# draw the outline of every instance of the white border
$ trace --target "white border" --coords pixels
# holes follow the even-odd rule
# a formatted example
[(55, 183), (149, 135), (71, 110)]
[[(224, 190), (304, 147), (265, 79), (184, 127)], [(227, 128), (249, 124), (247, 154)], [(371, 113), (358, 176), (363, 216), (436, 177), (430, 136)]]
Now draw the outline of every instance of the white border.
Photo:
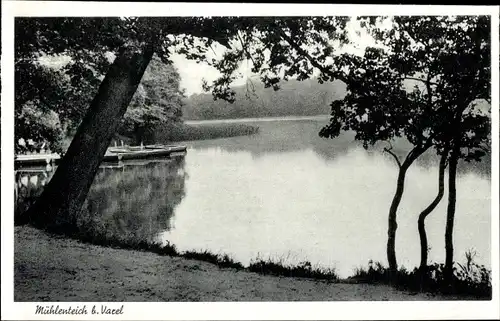
[(383, 15), (387, 16), (396, 15), (486, 15), (494, 13), (495, 7), (489, 6), (457, 6), (435, 5), (364, 5), (342, 4), (261, 4), (239, 3), (163, 3), (129, 2), (125, 3), (113, 2), (99, 2), (91, 1), (87, 2), (63, 1), (5, 1), (4, 6), (15, 16), (144, 16), (267, 16), (283, 16), (334, 15), (338, 16), (345, 15), (349, 16), (374, 15)]
[[(13, 218), (11, 214), (13, 206), (12, 184), (14, 180), (13, 173), (13, 104), (14, 100), (13, 75), (13, 17), (18, 16), (202, 16), (220, 16), (235, 15), (256, 16), (275, 15), (279, 16), (334, 15), (492, 15), (492, 132), (492, 258), (493, 300), (476, 302), (465, 301), (425, 302), (275, 302), (239, 303), (125, 303), (125, 314), (106, 318), (110, 320), (137, 320), (141, 319), (158, 320), (204, 320), (208, 319), (233, 320), (281, 319), (285, 320), (368, 319), (500, 319), (499, 298), (499, 169), (499, 108), (499, 71), (498, 59), (499, 55), (499, 8), (491, 6), (450, 6), (352, 5), (266, 4), (152, 3), (127, 3), (2, 1), (2, 10), (2, 152), (2, 212), (1, 223), (2, 257), (1, 286), (2, 319), (18, 319), (62, 320), (68, 317), (34, 315), (36, 303), (13, 303)], [(92, 315), (71, 318), (75, 320), (92, 319)], [(66, 307), (72, 303), (58, 303)], [(71, 304), (82, 306), (82, 302)], [(122, 304), (112, 303), (116, 307)], [(90, 306), (95, 303), (86, 303)]]
[[(499, 94), (500, 87), (499, 74), (500, 70), (499, 61), (499, 38), (500, 40), (499, 27), (500, 23), (499, 18), (499, 7), (497, 7), (491, 19), (492, 27), (492, 34), (491, 32), (492, 41), (491, 45), (492, 51), (492, 85), (492, 141), (492, 188), (491, 199), (492, 203), (491, 210), (491, 221), (492, 227), (491, 240), (492, 258), (491, 262), (492, 274), (493, 296), (492, 302), (500, 302), (500, 293), (499, 284), (500, 280), (499, 259), (499, 246), (500, 210), (499, 197), (500, 193), (499, 186), (500, 175), (499, 170), (499, 159), (500, 155), (499, 142), (500, 101)], [(500, 319), (500, 304), (497, 304), (497, 315), (496, 319)]]

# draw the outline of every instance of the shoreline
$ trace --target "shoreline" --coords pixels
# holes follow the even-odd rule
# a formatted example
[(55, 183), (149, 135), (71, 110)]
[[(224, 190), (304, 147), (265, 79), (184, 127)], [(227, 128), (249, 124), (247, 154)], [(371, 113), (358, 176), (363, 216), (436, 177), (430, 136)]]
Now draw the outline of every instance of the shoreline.
[(211, 119), (202, 119), (198, 120), (194, 119), (188, 120), (183, 120), (185, 125), (202, 125), (223, 124), (246, 123), (272, 122), (277, 121), (289, 121), (312, 120), (329, 120), (330, 115), (327, 114), (323, 115), (299, 116), (294, 115), (280, 116), (249, 117), (243, 118)]
[(431, 300), (464, 300), (468, 297), (444, 295), (399, 290), (387, 285), (378, 284), (354, 283), (344, 280), (337, 282), (307, 278), (264, 275), (246, 270), (219, 267), (213, 263), (176, 256), (160, 255), (152, 252), (113, 248), (85, 243), (62, 236), (56, 236), (27, 225), (15, 227), (14, 284), (14, 301), (134, 301), (148, 302), (187, 301), (342, 301)]

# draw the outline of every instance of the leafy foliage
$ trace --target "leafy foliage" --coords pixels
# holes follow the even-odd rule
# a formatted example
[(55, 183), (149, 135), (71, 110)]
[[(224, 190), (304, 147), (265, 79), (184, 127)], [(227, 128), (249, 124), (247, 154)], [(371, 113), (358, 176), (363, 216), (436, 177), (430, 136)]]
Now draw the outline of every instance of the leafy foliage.
[[(59, 117), (53, 110), (41, 110), (35, 107), (31, 101), (16, 110), (15, 132), (18, 139), (16, 141), (16, 152), (29, 152), (38, 151), (43, 149), (48, 150), (59, 151), (61, 148), (61, 143), (64, 136)], [(53, 143), (46, 146), (38, 143), (42, 141), (49, 141)]]
[[(17, 112), (23, 109), (25, 104), (33, 105), (32, 112), (42, 111), (46, 112), (50, 111), (58, 115), (60, 122), (59, 130), (66, 134), (74, 130), (79, 124), (96, 92), (101, 79), (109, 64), (106, 53), (110, 49), (105, 45), (100, 47), (100, 43), (90, 42), (90, 35), (85, 33), (95, 27), (93, 34), (97, 39), (103, 38), (97, 34), (100, 26), (105, 29), (106, 25), (101, 25), (99, 20), (41, 18), (16, 18), (15, 23), (15, 76), (16, 94), (15, 98), (16, 110), (16, 141), (21, 138), (35, 136), (38, 143), (46, 142), (54, 150), (60, 151), (61, 142), (53, 136), (37, 129), (31, 121), (28, 125), (20, 121), (21, 115)], [(43, 120), (39, 118), (37, 126), (44, 127)], [(77, 28), (78, 20), (84, 28)], [(36, 112), (30, 117), (36, 118)]]
[(147, 130), (153, 130), (156, 125), (165, 125), (171, 122), (179, 122), (182, 115), (183, 97), (183, 93), (180, 89), (180, 76), (173, 66), (163, 64), (156, 56), (150, 63), (126, 113), (122, 122), (122, 127), (119, 131), (122, 133), (127, 133), (132, 136), (136, 136), (136, 143), (140, 143), (144, 140)]
[[(348, 41), (345, 27), (350, 18), (347, 17), (250, 17), (237, 21), (236, 25), (238, 32), (229, 49), (221, 58), (212, 60), (207, 62), (218, 70), (222, 76), (211, 84), (205, 84), (204, 89), (212, 91), (214, 99), (221, 98), (231, 102), (235, 101), (235, 91), (229, 86), (237, 75), (237, 70), (241, 62), (245, 60), (250, 61), (252, 72), (258, 74), (265, 88), (271, 87), (275, 90), (280, 89), (280, 80), (296, 79), (300, 81), (314, 77), (314, 68), (318, 62), (325, 61), (334, 51), (334, 46), (340, 46)], [(323, 78), (319, 78), (320, 83), (327, 80)], [(332, 81), (336, 79), (327, 78)]]
[(449, 142), (459, 122), (461, 129), (461, 146), (465, 149), (461, 156), (467, 160), (478, 159), (486, 152), (490, 121), (489, 114), (477, 108), (477, 102), (481, 100), (489, 101), (490, 89), (489, 22), (487, 17), (393, 17), (392, 28), (383, 29), (372, 24), (371, 31), (379, 41), (378, 47), (368, 48), (362, 57), (349, 54), (343, 54), (335, 58), (335, 66), (330, 74), (346, 81), (348, 93), (343, 100), (332, 102), (331, 123), (321, 131), (320, 136), (336, 138), (341, 130), (354, 130), (357, 138), (367, 146), (379, 141), (389, 140), (395, 137), (406, 137), (414, 146), (435, 145), (441, 152)]
[[(39, 130), (47, 127), (41, 119), (36, 118), (39, 111), (55, 113), (59, 117), (60, 125), (58, 130), (69, 136), (80, 123), (97, 91), (110, 63), (122, 47), (141, 40), (141, 36), (134, 37), (130, 32), (134, 27), (132, 23), (126, 19), (108, 18), (17, 18), (16, 23), (16, 107), (16, 142), (20, 139), (36, 139), (36, 143), (46, 142), (53, 150), (60, 151), (62, 135), (55, 136), (46, 130)], [(132, 108), (126, 118), (126, 125), (135, 124), (146, 126), (152, 122), (163, 121), (180, 117), (182, 94), (179, 90), (179, 74), (170, 66), (164, 65), (156, 57), (151, 65), (135, 100)], [(16, 152), (22, 152), (23, 148), (16, 143)], [(23, 118), (29, 117), (38, 123), (34, 125), (33, 121), (27, 122)], [(21, 107), (30, 103), (31, 109)]]
[[(24, 40), (16, 43), (16, 53), (22, 57), (33, 57), (42, 54), (51, 56), (64, 54), (73, 57), (71, 67), (76, 71), (71, 78), (78, 82), (77, 75), (83, 72), (89, 74), (94, 71), (104, 75), (108, 65), (106, 53), (118, 54), (123, 47), (139, 47), (149, 42), (162, 62), (170, 63), (169, 57), (172, 52), (176, 52), (198, 62), (206, 62), (221, 72), (221, 78), (211, 84), (207, 84), (207, 88), (213, 89), (214, 97), (231, 100), (230, 84), (240, 63), (247, 59), (252, 61), (252, 71), (259, 74), (266, 86), (277, 88), (280, 77), (286, 80), (295, 76), (300, 80), (308, 78), (312, 75), (312, 66), (297, 44), (311, 46), (311, 50), (318, 53), (318, 58), (326, 58), (332, 50), (330, 42), (337, 40), (342, 43), (347, 41), (345, 27), (349, 17), (158, 17), (128, 17), (120, 18), (25, 18), (16, 20), (16, 38)], [(216, 42), (227, 49), (221, 57), (213, 58), (209, 54)], [(326, 50), (320, 52), (319, 48), (327, 46)]]

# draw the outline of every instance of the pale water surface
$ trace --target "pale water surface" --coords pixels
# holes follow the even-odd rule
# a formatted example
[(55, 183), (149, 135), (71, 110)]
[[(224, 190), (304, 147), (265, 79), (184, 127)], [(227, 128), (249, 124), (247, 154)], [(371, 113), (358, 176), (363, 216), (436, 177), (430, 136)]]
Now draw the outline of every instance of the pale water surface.
[[(129, 164), (121, 169), (101, 169), (94, 182), (87, 204), (88, 210), (97, 216), (100, 226), (108, 230), (110, 235), (131, 236), (172, 242), (180, 250), (209, 250), (215, 253), (226, 253), (246, 265), (253, 259), (270, 257), (290, 264), (308, 260), (314, 265), (335, 267), (342, 278), (351, 275), (354, 268), (367, 265), (370, 259), (386, 263), (387, 214), (395, 188), (397, 169), (394, 160), (381, 152), (383, 144), (367, 151), (353, 141), (353, 135), (347, 134), (333, 140), (319, 138), (318, 132), (328, 119), (247, 121), (261, 128), (257, 135), (205, 141), (186, 142), (189, 148), (186, 158), (140, 165)], [(490, 265), (490, 174), (487, 162), (478, 167), (462, 163), (458, 183), (458, 197), (454, 239), (456, 261), (463, 261), (465, 251), (472, 248), (476, 250), (478, 263)], [(437, 160), (430, 152), (408, 171), (406, 188), (398, 214), (397, 251), (399, 263), (411, 269), (419, 263), (419, 242), (416, 222), (419, 213), (434, 198), (437, 191)], [(444, 262), (444, 235), (447, 192), (443, 201), (427, 220), (427, 229), (431, 248), (429, 257), (432, 262)], [(402, 154), (408, 146), (399, 142), (394, 149)]]

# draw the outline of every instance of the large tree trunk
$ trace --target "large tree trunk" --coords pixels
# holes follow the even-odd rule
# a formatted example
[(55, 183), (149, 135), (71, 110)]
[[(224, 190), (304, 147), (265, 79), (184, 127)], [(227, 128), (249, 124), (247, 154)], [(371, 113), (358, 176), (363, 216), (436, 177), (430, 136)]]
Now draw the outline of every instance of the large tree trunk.
[(445, 231), (445, 250), (446, 254), (444, 276), (446, 281), (451, 282), (453, 275), (453, 256), (454, 252), (453, 245), (453, 235), (454, 221), (456, 206), (456, 180), (457, 166), (460, 149), (459, 143), (454, 142), (454, 146), (450, 156), (449, 165), (449, 179), (448, 183), (449, 187), (449, 191), (447, 213), (447, 217)]
[(26, 213), (31, 220), (44, 226), (66, 232), (74, 227), (72, 220), (78, 215), (85, 200), (97, 170), (128, 106), (153, 55), (153, 48), (148, 46), (139, 51), (132, 48), (124, 49), (110, 67), (87, 113), (77, 131), (67, 151), (50, 182), (45, 188), (39, 199)]
[(428, 242), (425, 227), (425, 220), (430, 213), (435, 209), (442, 199), (444, 194), (444, 177), (446, 165), (447, 155), (448, 157), (448, 151), (444, 151), (442, 155), (439, 165), (438, 184), (438, 192), (435, 198), (420, 214), (418, 220), (418, 230), (420, 238), (421, 252), (420, 271), (425, 273), (427, 269), (428, 255)]

